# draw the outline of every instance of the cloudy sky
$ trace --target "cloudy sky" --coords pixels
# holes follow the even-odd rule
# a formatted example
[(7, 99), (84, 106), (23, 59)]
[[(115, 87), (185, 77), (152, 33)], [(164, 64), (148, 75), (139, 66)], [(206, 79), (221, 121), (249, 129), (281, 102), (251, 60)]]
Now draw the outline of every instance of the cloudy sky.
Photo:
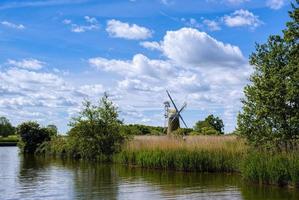
[(209, 114), (217, 115), (224, 120), (226, 133), (235, 129), (236, 123), (236, 116), (241, 107), (240, 100), (243, 95), (243, 87), (247, 84), (252, 68), (248, 62), (248, 57), (254, 50), (255, 42), (264, 43), (270, 34), (280, 34), (288, 18), (287, 12), (290, 8), (290, 0), (133, 0), (26, 0), (20, 1), (0, 0), (0, 115), (7, 117), (15, 125), (25, 120), (35, 120), (44, 125), (55, 123), (63, 133), (68, 130), (68, 122), (80, 109), (82, 99), (90, 99), (96, 102), (106, 90), (113, 101), (119, 106), (121, 118), (127, 123), (138, 123), (163, 126), (164, 122), (163, 113), (163, 102), (168, 99), (164, 90), (169, 89), (179, 107), (186, 101), (188, 105), (182, 115), (190, 128), (198, 120), (202, 120)]

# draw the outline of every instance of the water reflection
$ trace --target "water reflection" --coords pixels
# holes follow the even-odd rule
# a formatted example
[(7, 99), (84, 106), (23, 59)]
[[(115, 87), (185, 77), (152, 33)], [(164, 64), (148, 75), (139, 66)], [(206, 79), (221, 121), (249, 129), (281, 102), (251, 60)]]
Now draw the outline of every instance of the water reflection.
[(48, 159), (32, 157), (24, 157), (18, 156), (16, 148), (6, 148), (0, 147), (0, 199), (61, 199), (140, 199), (144, 200), (151, 199), (223, 199), (250, 200), (254, 199), (258, 200), (287, 199), (299, 199), (298, 191), (285, 188), (267, 187), (262, 187), (245, 184), (238, 175), (226, 174), (214, 174), (188, 173), (168, 171), (151, 170), (136, 168), (129, 168), (125, 166), (115, 165), (105, 165), (93, 163)]

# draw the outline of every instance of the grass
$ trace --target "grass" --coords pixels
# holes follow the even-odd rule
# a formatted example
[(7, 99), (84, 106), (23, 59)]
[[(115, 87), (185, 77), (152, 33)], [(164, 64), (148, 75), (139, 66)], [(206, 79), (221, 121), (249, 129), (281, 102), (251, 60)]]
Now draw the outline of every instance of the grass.
[(17, 135), (11, 135), (7, 137), (0, 137), (0, 146), (16, 146), (19, 140)]
[(246, 147), (243, 141), (238, 139), (234, 136), (190, 136), (185, 138), (185, 140), (173, 138), (165, 136), (137, 136), (126, 144), (121, 153), (116, 157), (116, 161), (125, 164), (134, 165), (151, 168), (169, 169), (187, 171), (212, 172), (234, 172), (239, 170), (239, 160), (243, 155), (246, 150)]

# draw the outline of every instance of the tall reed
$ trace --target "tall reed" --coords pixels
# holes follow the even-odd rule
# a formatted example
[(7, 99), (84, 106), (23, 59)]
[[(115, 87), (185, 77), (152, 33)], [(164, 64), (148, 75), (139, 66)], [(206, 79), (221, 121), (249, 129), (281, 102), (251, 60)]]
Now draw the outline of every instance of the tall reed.
[(189, 171), (210, 172), (233, 172), (239, 170), (239, 162), (246, 149), (243, 141), (231, 136), (191, 136), (184, 139), (180, 139), (163, 136), (143, 136), (141, 137), (135, 137), (133, 141), (128, 142), (121, 153), (114, 159), (118, 162), (131, 165), (137, 165), (142, 167), (155, 168)]
[(286, 152), (280, 153), (268, 153), (262, 152), (252, 151), (245, 156), (242, 162), (241, 167), (241, 172), (244, 178), (250, 181), (256, 182), (260, 184), (273, 184), (282, 186), (286, 185), (299, 186), (299, 152), (285, 153)]

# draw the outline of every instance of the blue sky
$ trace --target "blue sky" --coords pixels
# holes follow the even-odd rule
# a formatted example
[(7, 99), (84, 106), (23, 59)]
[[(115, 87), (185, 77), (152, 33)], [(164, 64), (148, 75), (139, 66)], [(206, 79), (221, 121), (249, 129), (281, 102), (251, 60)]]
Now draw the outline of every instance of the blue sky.
[(10, 119), (15, 125), (26, 120), (35, 120), (44, 125), (55, 123), (63, 133), (68, 130), (68, 122), (80, 109), (82, 99), (98, 100), (106, 91), (119, 108), (121, 117), (125, 123), (137, 123), (162, 126), (164, 122), (163, 113), (163, 102), (167, 99), (165, 88), (170, 91), (179, 106), (186, 100), (188, 105), (183, 115), (189, 127), (192, 127), (197, 120), (202, 120), (209, 114), (217, 115), (224, 120), (226, 133), (235, 129), (236, 117), (241, 108), (240, 100), (243, 96), (243, 87), (247, 84), (252, 68), (248, 62), (248, 57), (254, 50), (255, 42), (264, 43), (270, 34), (280, 34), (289, 18), (287, 12), (290, 8), (290, 0), (183, 0), (117, 0), (113, 1), (99, 0), (26, 0), (20, 1), (0, 0), (0, 114)]

